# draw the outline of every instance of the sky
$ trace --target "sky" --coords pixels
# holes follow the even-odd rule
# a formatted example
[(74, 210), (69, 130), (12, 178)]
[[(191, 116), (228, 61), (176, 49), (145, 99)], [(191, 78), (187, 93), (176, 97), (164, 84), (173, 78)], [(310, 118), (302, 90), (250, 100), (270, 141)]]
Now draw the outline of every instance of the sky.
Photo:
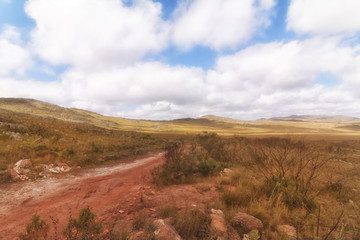
[(162, 120), (215, 115), (245, 120), (293, 115), (343, 115), (360, 117), (360, 0), (60, 0), (0, 0), (0, 97), (31, 98), (48, 102), (62, 106), (80, 108), (106, 115), (136, 119)]

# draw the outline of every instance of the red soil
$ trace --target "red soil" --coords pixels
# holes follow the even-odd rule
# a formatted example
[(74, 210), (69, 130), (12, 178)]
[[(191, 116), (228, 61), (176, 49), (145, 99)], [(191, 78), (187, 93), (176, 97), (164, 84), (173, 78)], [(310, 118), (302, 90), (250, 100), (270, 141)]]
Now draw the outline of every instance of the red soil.
[(91, 170), (84, 170), (75, 175), (71, 174), (56, 178), (39, 180), (32, 182), (19, 182), (1, 186), (0, 193), (0, 239), (16, 239), (19, 232), (25, 232), (26, 225), (30, 220), (33, 214), (37, 214), (51, 226), (51, 221), (49, 217), (52, 216), (59, 220), (58, 229), (64, 229), (69, 218), (70, 214), (77, 217), (78, 211), (87, 206), (96, 214), (99, 220), (111, 219), (115, 213), (119, 214), (119, 210), (129, 212), (128, 208), (136, 202), (140, 202), (139, 198), (142, 197), (141, 189), (150, 189), (144, 186), (144, 182), (149, 184), (150, 180), (150, 170), (156, 166), (162, 163), (164, 159), (163, 154), (152, 154), (152, 155), (127, 163), (123, 163), (111, 166), (99, 168)]

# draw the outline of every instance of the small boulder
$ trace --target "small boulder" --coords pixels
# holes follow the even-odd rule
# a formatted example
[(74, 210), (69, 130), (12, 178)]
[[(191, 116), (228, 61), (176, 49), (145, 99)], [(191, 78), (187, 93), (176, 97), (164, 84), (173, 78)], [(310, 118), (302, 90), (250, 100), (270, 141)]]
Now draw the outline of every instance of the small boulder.
[(296, 228), (290, 225), (278, 225), (277, 228), (278, 232), (284, 235), (289, 239), (296, 239), (297, 235), (296, 232)]
[(62, 163), (58, 164), (58, 166), (59, 167), (61, 172), (68, 172), (72, 169), (65, 163)]
[(211, 228), (216, 232), (222, 233), (226, 233), (227, 231), (227, 227), (223, 212), (220, 210), (211, 209), (211, 215), (210, 213), (211, 223)]
[(244, 233), (248, 233), (252, 230), (258, 230), (261, 236), (263, 237), (264, 235), (264, 230), (263, 223), (258, 219), (250, 215), (245, 213), (240, 212), (236, 214), (235, 214), (230, 223), (237, 231)]
[(250, 240), (250, 236), (247, 234), (243, 234), (242, 239), (240, 240)]
[(30, 159), (22, 159), (15, 163), (14, 167), (17, 168), (30, 168), (32, 167), (32, 163)]
[(135, 233), (134, 233), (129, 236), (129, 240), (138, 240), (143, 239), (144, 231), (140, 231)]
[(180, 240), (182, 239), (175, 229), (168, 223), (162, 219), (158, 219), (153, 222), (156, 229), (155, 231), (156, 239), (161, 240)]
[(223, 176), (231, 176), (233, 174), (233, 170), (232, 170), (228, 168), (224, 168), (224, 170), (220, 172), (220, 175)]
[(17, 172), (13, 169), (8, 169), (8, 172), (12, 179), (13, 180), (18, 180), (19, 178), (19, 176)]

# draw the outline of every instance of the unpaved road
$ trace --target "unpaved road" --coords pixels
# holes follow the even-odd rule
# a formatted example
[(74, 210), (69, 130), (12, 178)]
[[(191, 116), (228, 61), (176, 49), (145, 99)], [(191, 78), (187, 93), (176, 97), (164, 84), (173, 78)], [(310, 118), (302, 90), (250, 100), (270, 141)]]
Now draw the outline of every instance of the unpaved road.
[(58, 228), (63, 229), (67, 222), (70, 215), (77, 216), (79, 209), (89, 206), (94, 213), (98, 216), (100, 220), (109, 218), (114, 210), (121, 209), (122, 203), (136, 201), (136, 192), (143, 183), (145, 179), (149, 179), (150, 170), (163, 162), (164, 157), (164, 153), (156, 153), (133, 161), (95, 169), (85, 170), (75, 174), (68, 174), (62, 177), (42, 179), (31, 182), (19, 182), (0, 186), (0, 239), (16, 239), (19, 233), (25, 231), (26, 224), (30, 221), (32, 215), (36, 213), (50, 224), (51, 222), (49, 218), (51, 215), (59, 220)]

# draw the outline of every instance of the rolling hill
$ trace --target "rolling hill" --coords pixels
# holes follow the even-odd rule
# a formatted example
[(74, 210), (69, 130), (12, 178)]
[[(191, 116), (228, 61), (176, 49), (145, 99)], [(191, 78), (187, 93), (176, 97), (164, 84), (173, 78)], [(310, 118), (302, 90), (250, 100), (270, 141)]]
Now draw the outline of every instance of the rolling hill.
[(0, 98), (0, 113), (8, 112), (12, 114), (45, 119), (55, 119), (65, 122), (89, 125), (106, 129), (141, 132), (146, 133), (175, 134), (195, 134), (205, 132), (215, 132), (224, 135), (252, 135), (275, 134), (336, 134), (357, 135), (360, 130), (360, 119), (343, 116), (333, 116), (295, 115), (287, 117), (276, 117), (268, 119), (261, 119), (253, 121), (245, 121), (210, 115), (200, 117), (195, 119), (193, 118), (180, 119), (165, 121), (135, 120), (117, 117), (104, 116), (99, 114), (84, 110), (72, 108), (66, 108), (40, 101), (32, 99)]

